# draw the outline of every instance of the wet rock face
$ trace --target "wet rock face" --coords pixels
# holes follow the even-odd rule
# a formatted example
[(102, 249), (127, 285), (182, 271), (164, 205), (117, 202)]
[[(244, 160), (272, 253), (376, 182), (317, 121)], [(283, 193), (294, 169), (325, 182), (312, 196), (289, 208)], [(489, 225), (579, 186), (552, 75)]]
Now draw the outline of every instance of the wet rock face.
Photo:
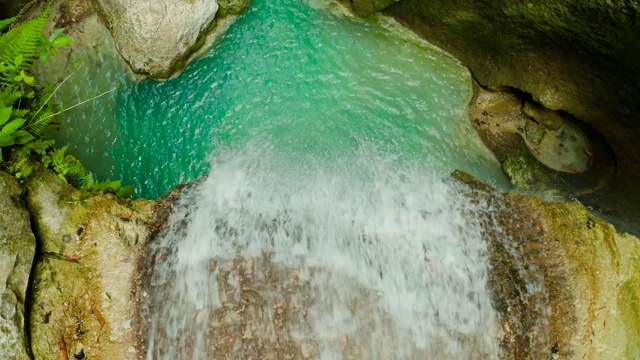
[(129, 64), (134, 72), (157, 78), (166, 78), (170, 77), (185, 64), (189, 56), (202, 45), (203, 35), (210, 29), (219, 6), (215, 0), (199, 0), (183, 1), (161, 0), (149, 1), (127, 0), (97, 0), (102, 12), (103, 17), (108, 24), (119, 51), (123, 57)]
[(152, 202), (145, 200), (134, 201), (116, 198), (112, 193), (93, 196), (71, 188), (50, 171), (38, 170), (32, 174), (26, 185), (28, 190), (27, 201), (33, 217), (41, 250), (40, 258), (34, 272), (30, 329), (32, 336), (32, 352), (36, 359), (58, 359), (64, 351), (70, 359), (75, 355), (96, 359), (135, 359), (141, 357), (142, 341), (139, 334), (139, 303), (143, 295), (138, 289), (138, 278), (143, 250), (151, 232), (149, 225), (153, 217)]
[(490, 259), (492, 266), (489, 285), (494, 295), (494, 307), (500, 312), (503, 331), (502, 359), (552, 359), (554, 355), (561, 359), (634, 359), (640, 357), (640, 346), (637, 340), (640, 335), (640, 265), (637, 260), (640, 256), (640, 240), (628, 234), (621, 234), (611, 225), (596, 217), (578, 202), (548, 203), (533, 196), (514, 194), (502, 195), (466, 175), (455, 174), (457, 178), (471, 185), (475, 189), (468, 195), (476, 201), (490, 201), (495, 205), (492, 214), (486, 217), (487, 230), (486, 238), (490, 245)]
[(11, 175), (0, 171), (0, 353), (4, 359), (29, 359), (29, 346), (25, 331), (25, 308), (29, 278), (36, 247), (35, 238), (31, 230), (29, 214), (22, 203), (21, 196), (24, 190)]

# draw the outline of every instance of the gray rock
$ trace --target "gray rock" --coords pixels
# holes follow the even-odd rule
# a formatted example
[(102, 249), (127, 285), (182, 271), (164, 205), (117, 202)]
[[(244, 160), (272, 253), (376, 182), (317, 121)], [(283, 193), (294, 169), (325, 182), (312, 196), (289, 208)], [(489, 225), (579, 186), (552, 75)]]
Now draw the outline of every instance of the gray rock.
[(134, 72), (147, 75), (156, 78), (170, 78), (176, 70), (182, 67), (193, 53), (202, 45), (204, 36), (211, 27), (218, 8), (216, 0), (195, 0), (185, 1), (158, 0), (150, 1), (128, 0), (98, 0), (104, 17), (107, 21), (119, 52), (129, 64)]
[(0, 353), (3, 359), (29, 359), (29, 346), (25, 331), (25, 301), (29, 278), (36, 247), (35, 238), (31, 230), (29, 214), (22, 203), (20, 197), (24, 190), (12, 176), (4, 172), (0, 172)]

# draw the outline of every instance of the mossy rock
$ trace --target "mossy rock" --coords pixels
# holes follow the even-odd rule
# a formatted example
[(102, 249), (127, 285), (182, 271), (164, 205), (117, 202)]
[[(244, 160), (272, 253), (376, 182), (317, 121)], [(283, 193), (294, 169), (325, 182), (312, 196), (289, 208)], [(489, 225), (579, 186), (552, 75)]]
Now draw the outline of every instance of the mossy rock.
[(218, 1), (218, 9), (217, 18), (224, 17), (230, 15), (237, 15), (241, 14), (248, 5), (251, 0), (222, 0)]
[(537, 145), (541, 142), (546, 132), (545, 127), (535, 122), (535, 121), (530, 120), (526, 122), (525, 129), (525, 134), (528, 141), (533, 143)]
[(494, 295), (494, 306), (501, 315), (503, 337), (501, 359), (521, 358), (542, 359), (640, 359), (639, 343), (640, 333), (640, 240), (632, 235), (619, 233), (614, 227), (590, 212), (579, 202), (546, 202), (535, 196), (513, 193), (503, 194), (486, 187), (481, 187), (473, 176), (454, 174), (454, 178), (471, 185), (472, 191), (492, 205), (490, 210), (472, 215), (483, 220), (491, 265), (488, 284)]
[(33, 280), (34, 284), (33, 302), (30, 325), (34, 340), (32, 346), (34, 354), (38, 359), (59, 359), (59, 342), (64, 341), (70, 356), (83, 351), (88, 359), (113, 359), (136, 358), (142, 356), (144, 340), (141, 336), (140, 302), (143, 292), (139, 290), (141, 269), (146, 253), (146, 244), (150, 239), (155, 216), (154, 202), (142, 199), (134, 200), (118, 198), (113, 194), (91, 194), (73, 189), (48, 170), (38, 169), (26, 183), (29, 190), (28, 200), (43, 252), (41, 261), (37, 264)]

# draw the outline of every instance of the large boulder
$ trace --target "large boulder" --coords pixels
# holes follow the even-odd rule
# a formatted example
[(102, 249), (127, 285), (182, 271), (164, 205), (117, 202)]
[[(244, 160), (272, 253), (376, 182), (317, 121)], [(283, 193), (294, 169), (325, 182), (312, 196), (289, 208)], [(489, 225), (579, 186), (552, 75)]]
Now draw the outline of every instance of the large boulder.
[(216, 0), (194, 0), (188, 1), (158, 0), (150, 1), (128, 0), (97, 0), (101, 8), (101, 12), (109, 27), (120, 53), (129, 64), (134, 72), (157, 78), (167, 78), (172, 76), (176, 70), (181, 69), (190, 57), (203, 43), (204, 37), (211, 27), (218, 8)]
[(141, 258), (151, 233), (150, 225), (154, 214), (152, 201), (120, 199), (111, 194), (102, 194), (94, 196), (72, 188), (50, 171), (39, 169), (32, 174), (26, 185), (28, 190), (27, 201), (33, 218), (41, 253), (34, 272), (30, 327), (33, 356), (38, 359), (60, 359), (63, 353), (69, 358), (114, 359), (136, 359), (144, 356), (143, 343), (139, 330), (140, 322), (139, 303), (144, 295), (138, 290)]
[(12, 176), (0, 170), (0, 353), (3, 359), (30, 359), (29, 345), (25, 329), (25, 306), (27, 302), (27, 292), (32, 264), (36, 248), (35, 237), (31, 230), (30, 218), (21, 198), (24, 190)]

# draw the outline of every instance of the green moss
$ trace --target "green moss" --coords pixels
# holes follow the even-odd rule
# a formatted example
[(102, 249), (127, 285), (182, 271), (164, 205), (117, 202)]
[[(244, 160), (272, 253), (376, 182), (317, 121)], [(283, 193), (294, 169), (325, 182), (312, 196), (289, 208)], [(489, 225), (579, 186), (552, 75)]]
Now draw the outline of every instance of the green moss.
[(640, 339), (640, 272), (636, 259), (635, 276), (632, 280), (626, 282), (619, 287), (617, 298), (617, 304), (620, 311), (625, 326), (627, 342), (625, 353), (627, 359), (640, 359), (640, 343), (636, 340)]

